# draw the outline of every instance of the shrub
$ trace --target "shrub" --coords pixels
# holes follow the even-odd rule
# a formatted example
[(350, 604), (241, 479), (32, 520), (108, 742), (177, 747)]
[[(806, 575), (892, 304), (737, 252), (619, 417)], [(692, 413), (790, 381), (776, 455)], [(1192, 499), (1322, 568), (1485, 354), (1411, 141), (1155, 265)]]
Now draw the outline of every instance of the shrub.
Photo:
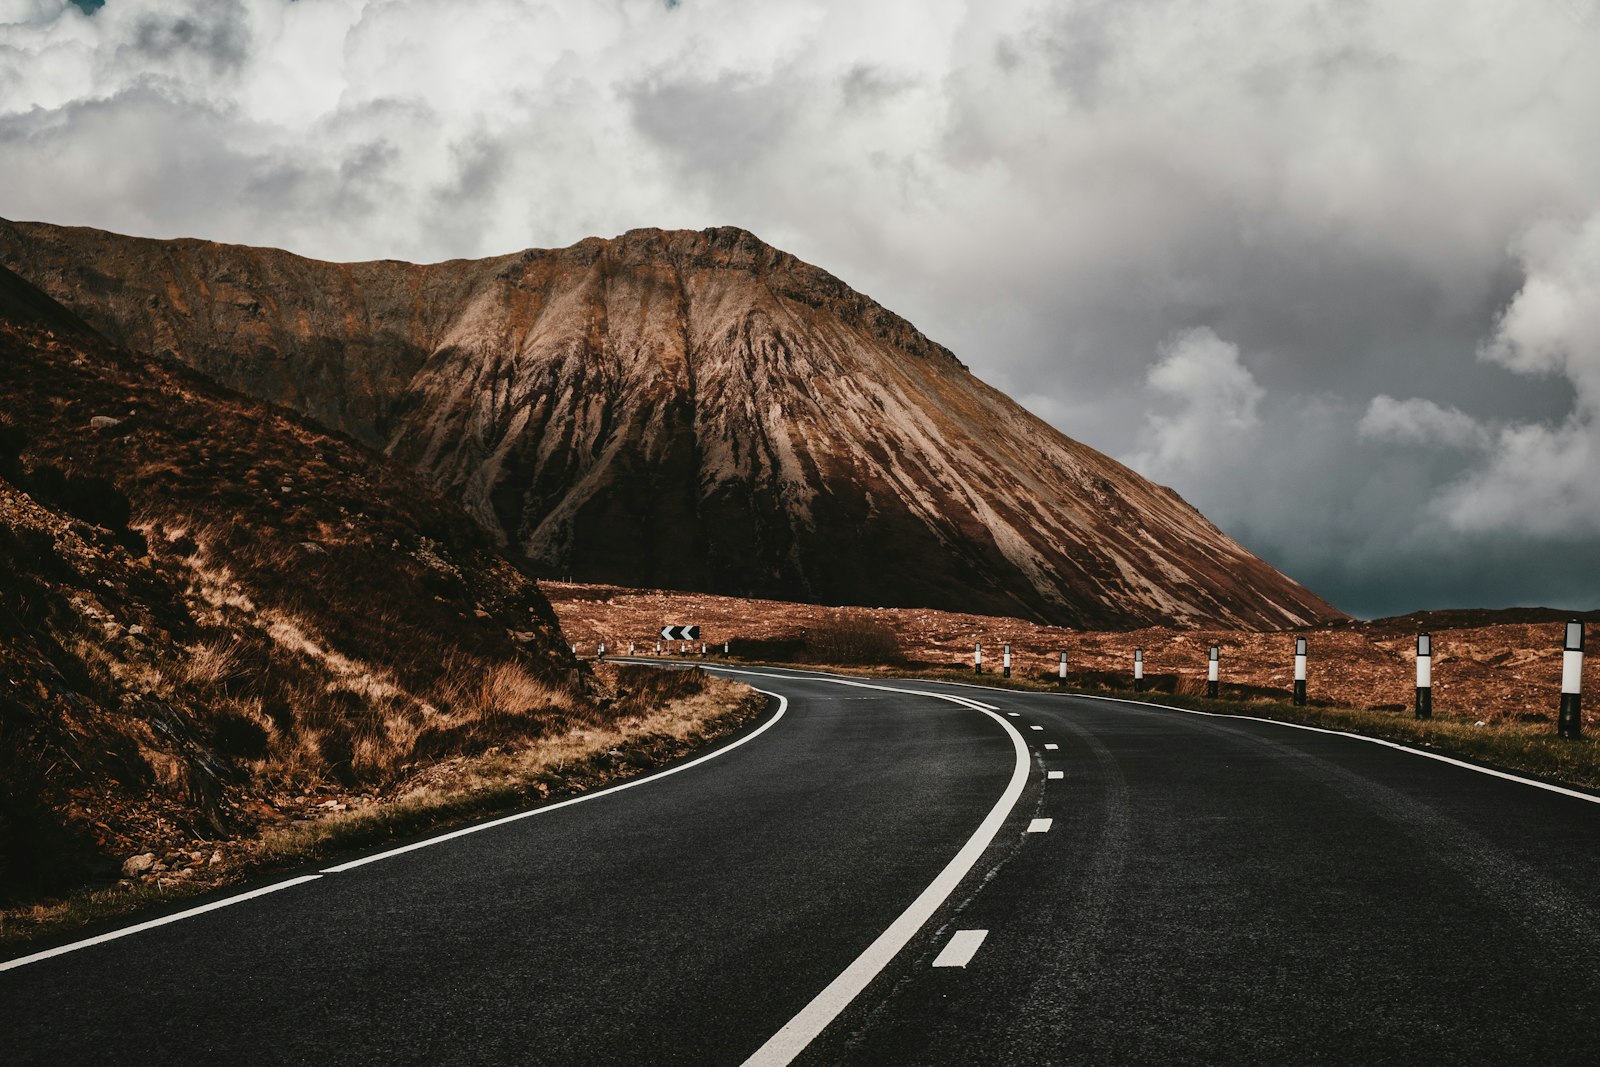
[(616, 667), (617, 714), (621, 716), (646, 714), (674, 701), (698, 695), (705, 689), (707, 675), (698, 667), (687, 669), (662, 669), (644, 665), (620, 664)]
[(891, 628), (874, 620), (840, 612), (808, 628), (805, 639), (808, 652), (819, 662), (836, 664), (895, 665), (905, 661), (898, 637)]
[(447, 714), (421, 730), (414, 741), (413, 758), (436, 758), (454, 754), (483, 752), (495, 745), (517, 745), (566, 728), (581, 703), (572, 687), (541, 680), (519, 661), (486, 662), (457, 655), (447, 663), (444, 677), (435, 689), (435, 700)]

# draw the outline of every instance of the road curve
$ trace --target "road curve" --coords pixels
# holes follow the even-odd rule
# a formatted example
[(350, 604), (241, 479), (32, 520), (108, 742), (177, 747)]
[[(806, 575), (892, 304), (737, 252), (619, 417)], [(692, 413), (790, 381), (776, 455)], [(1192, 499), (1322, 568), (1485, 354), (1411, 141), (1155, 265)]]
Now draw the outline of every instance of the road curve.
[[(1027, 741), (1027, 785), (967, 874), (798, 1056), (798, 1064), (1283, 1063), (1595, 1063), (1600, 1032), (1600, 804), (1344, 736), (1098, 699), (895, 680), (885, 685), (990, 704)], [(665, 779), (336, 874), (157, 929), (0, 973), (0, 1042), (7, 1063), (146, 1062), (154, 1055), (236, 1063), (742, 1063), (868, 951), (971, 840), (1006, 792), (1016, 765), (1013, 737), (981, 710), (799, 672), (763, 668), (733, 675), (790, 699), (785, 718), (744, 746)]]
[(1018, 758), (1009, 731), (985, 713), (945, 699), (794, 678), (783, 682), (784, 718), (750, 742), (678, 774), (313, 880), (187, 919), (0, 972), (0, 1046), (5, 1064), (142, 1063), (179, 1056), (195, 1062), (341, 1064), (502, 1063), (506, 1064), (739, 1063), (761, 1047), (895, 922), (971, 839), (1011, 782)]
[[(1049, 774), (1038, 811), (1053, 827), (1006, 862), (947, 926), (988, 931), (979, 951), (963, 970), (930, 967), (939, 940), (907, 953), (798, 1062), (835, 1064), (1600, 1063), (1600, 804), (1343, 735), (1100, 699), (983, 690), (983, 698), (1021, 725)], [(975, 692), (964, 687), (918, 683), (917, 689)]]

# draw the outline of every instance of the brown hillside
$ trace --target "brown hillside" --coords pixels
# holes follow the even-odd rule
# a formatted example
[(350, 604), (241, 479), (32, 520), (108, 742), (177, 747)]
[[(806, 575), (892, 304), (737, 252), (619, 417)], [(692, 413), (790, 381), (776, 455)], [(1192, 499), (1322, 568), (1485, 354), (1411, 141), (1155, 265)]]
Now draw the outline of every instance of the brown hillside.
[(112, 348), (10, 273), (0, 272), (0, 904), (115, 876), (127, 855), (228, 839), (306, 808), (320, 789), (376, 794), (429, 762), (503, 743), (528, 741), (600, 711), (578, 688), (574, 662), (539, 589), (468, 516), (377, 455), (293, 415), (224, 391), (192, 372)]
[(734, 228), (696, 232), (644, 230), (558, 249), (422, 266), (393, 262), (325, 264), (277, 251), (191, 241), (154, 241), (40, 224), (0, 222), (0, 258), (122, 344), (186, 362), (227, 385), (295, 408), (411, 464), (550, 575), (818, 602), (946, 607), (1074, 625), (1121, 628), (1158, 623), (1276, 628), (1341, 617), (1340, 613), (1226, 537), (1174, 494), (1053, 429), (974, 377), (945, 349), (841, 281)]

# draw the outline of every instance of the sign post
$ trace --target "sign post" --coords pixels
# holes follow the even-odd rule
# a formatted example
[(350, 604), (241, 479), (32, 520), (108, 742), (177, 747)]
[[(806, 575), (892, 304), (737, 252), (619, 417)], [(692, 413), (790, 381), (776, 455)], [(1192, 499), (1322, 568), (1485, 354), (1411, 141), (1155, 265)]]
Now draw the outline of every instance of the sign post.
[(1431, 634), (1424, 632), (1418, 635), (1416, 659), (1416, 689), (1415, 718), (1419, 720), (1428, 720), (1432, 717), (1431, 680)]
[(1580, 620), (1571, 620), (1566, 624), (1563, 657), (1562, 681), (1558, 725), (1559, 737), (1577, 739), (1581, 736), (1581, 688), (1584, 651), (1584, 626)]

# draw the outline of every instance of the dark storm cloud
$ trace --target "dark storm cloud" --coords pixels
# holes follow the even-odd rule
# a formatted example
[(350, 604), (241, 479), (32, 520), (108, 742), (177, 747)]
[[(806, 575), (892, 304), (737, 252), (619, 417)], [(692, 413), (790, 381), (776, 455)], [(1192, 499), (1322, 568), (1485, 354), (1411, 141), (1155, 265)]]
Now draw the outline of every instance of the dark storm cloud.
[(745, 76), (729, 75), (707, 81), (694, 78), (637, 84), (628, 91), (634, 125), (644, 135), (677, 158), (685, 168), (719, 174), (733, 173), (769, 153), (783, 139), (794, 102), (783, 86)]
[(974, 370), (1068, 432), (1171, 485), (1248, 545), (1345, 608), (1368, 614), (1458, 603), (1600, 604), (1600, 324), (1600, 141), (1581, 135), (1600, 119), (1600, 6), (1575, 0), (1373, 3), (1128, 0), (885, 0), (882, 4), (605, 0), (596, 3), (118, 0), (88, 18), (62, 0), (0, 0), (0, 145), (8, 164), (0, 215), (278, 245), (329, 258), (476, 256), (647, 226), (740, 225), (838, 274), (952, 347)]
[(180, 56), (191, 56), (205, 59), (218, 72), (238, 67), (246, 59), (250, 44), (248, 31), (243, 19), (242, 5), (218, 1), (192, 14), (170, 16), (154, 12), (142, 14), (135, 23), (131, 40), (125, 47), (128, 54), (122, 59), (135, 63), (150, 60), (169, 62)]

